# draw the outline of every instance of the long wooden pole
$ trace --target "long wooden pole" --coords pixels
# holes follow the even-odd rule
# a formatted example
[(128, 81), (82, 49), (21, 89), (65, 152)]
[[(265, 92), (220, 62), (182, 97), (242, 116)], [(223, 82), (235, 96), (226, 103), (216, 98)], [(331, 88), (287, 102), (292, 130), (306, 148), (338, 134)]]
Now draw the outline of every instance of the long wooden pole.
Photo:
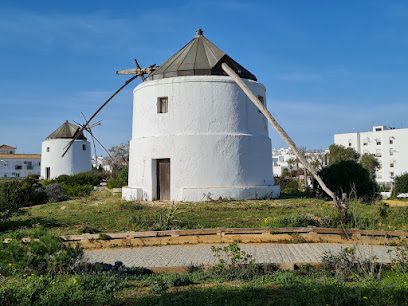
[(81, 134), (86, 128), (94, 117), (114, 98), (120, 91), (132, 81), (138, 77), (140, 75), (136, 75), (134, 76), (125, 82), (125, 84), (118, 89), (100, 108), (90, 117), (82, 127), (83, 128), (78, 129), (74, 137), (70, 142), (68, 146), (62, 155), (63, 158), (74, 142)]
[(335, 194), (327, 187), (314, 168), (306, 159), (297, 148), (294, 142), (288, 135), (285, 131), (274, 118), (264, 105), (258, 99), (249, 88), (235, 72), (234, 70), (229, 67), (226, 63), (222, 63), (221, 67), (240, 87), (249, 98), (268, 120), (274, 128), (292, 150), (295, 154), (299, 160), (304, 166), (314, 177), (325, 192), (332, 198), (334, 202), (337, 202)]

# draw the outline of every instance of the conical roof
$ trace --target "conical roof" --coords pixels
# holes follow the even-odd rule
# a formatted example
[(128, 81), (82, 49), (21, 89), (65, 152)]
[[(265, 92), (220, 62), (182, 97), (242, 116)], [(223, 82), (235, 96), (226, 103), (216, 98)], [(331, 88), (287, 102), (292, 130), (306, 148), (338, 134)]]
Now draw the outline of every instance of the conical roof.
[[(68, 120), (66, 122), (62, 124), (62, 125), (46, 138), (47, 139), (71, 139), (75, 137), (79, 129), (80, 129), (79, 126), (69, 123)], [(76, 138), (78, 139), (86, 139), (82, 132), (79, 137)]]
[(200, 28), (193, 39), (179, 51), (167, 60), (156, 70), (147, 77), (147, 80), (152, 80), (164, 78), (168, 78), (177, 76), (198, 75), (226, 75), (220, 65), (225, 62), (242, 78), (258, 81), (255, 76), (236, 62), (224, 52), (203, 36), (203, 32)]

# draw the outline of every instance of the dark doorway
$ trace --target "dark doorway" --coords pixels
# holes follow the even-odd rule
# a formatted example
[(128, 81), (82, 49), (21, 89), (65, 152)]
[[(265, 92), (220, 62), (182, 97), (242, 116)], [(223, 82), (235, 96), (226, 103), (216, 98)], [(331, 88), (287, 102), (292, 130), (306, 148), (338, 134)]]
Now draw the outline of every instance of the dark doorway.
[(46, 167), (46, 180), (49, 180), (50, 178), (50, 167)]
[(160, 200), (170, 200), (170, 159), (158, 159), (157, 162), (157, 171), (156, 169), (157, 177), (157, 199)]

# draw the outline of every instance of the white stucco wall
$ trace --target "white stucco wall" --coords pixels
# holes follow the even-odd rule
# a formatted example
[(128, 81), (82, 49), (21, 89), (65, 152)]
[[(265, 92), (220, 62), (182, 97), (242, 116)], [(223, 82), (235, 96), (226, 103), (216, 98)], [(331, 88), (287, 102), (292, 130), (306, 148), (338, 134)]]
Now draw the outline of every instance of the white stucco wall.
[[(279, 195), (279, 187), (273, 185), (271, 143), (268, 133), (267, 121), (237, 85), (229, 77), (219, 76), (186, 76), (147, 81), (134, 88), (134, 101), (132, 139), (130, 143), (129, 186), (123, 189), (123, 198), (128, 200), (141, 199), (152, 200), (156, 199), (156, 159), (170, 158), (171, 175), (170, 198), (176, 201), (196, 201), (223, 198), (243, 199), (248, 198), (261, 198), (269, 193), (275, 197)], [(256, 95), (263, 96), (266, 102), (265, 87), (257, 82), (244, 80)], [(158, 97), (168, 97), (168, 113), (157, 113)]]
[(5, 156), (0, 156), (0, 179), (7, 178), (23, 178), (29, 175), (40, 175), (40, 155), (36, 156), (32, 154), (8, 154)]
[[(91, 171), (91, 149), (90, 144), (87, 140), (81, 139), (75, 141), (64, 157), (61, 156), (64, 152), (71, 139), (49, 139), (42, 142), (41, 167), (41, 178), (46, 179), (46, 168), (50, 166), (50, 180), (64, 174), (71, 175), (82, 172)], [(86, 151), (83, 150), (83, 145), (86, 145)], [(47, 152), (47, 147), (49, 148), (49, 152)]]

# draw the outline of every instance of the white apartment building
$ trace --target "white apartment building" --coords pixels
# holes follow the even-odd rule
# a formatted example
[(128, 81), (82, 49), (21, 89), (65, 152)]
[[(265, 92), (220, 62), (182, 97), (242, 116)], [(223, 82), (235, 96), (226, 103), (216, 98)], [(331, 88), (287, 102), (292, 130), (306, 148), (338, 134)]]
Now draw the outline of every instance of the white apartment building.
[(6, 145), (0, 145), (0, 179), (9, 178), (22, 178), (32, 174), (35, 175), (40, 175), (41, 159), (41, 154), (15, 154), (16, 148)]
[[(293, 171), (301, 169), (304, 169), (304, 167), (300, 162), (296, 162), (296, 157), (290, 148), (282, 148), (278, 149), (272, 149), (272, 156), (273, 174), (276, 176), (282, 176), (283, 169), (288, 169), (289, 171)], [(311, 151), (304, 153), (307, 159), (315, 168), (317, 164), (321, 165), (317, 167), (319, 171), (319, 169), (328, 165), (328, 150), (323, 151)]]
[(401, 129), (389, 128), (385, 126), (374, 126), (372, 131), (337, 134), (334, 135), (334, 142), (335, 144), (354, 148), (359, 154), (374, 154), (377, 158), (380, 164), (376, 172), (376, 180), (378, 183), (391, 184), (395, 176), (408, 172), (408, 128)]
[(93, 169), (94, 168), (98, 168), (101, 166), (102, 166), (104, 171), (112, 172), (113, 168), (109, 163), (108, 159), (105, 157), (101, 156), (97, 156), (93, 155), (91, 161)]

